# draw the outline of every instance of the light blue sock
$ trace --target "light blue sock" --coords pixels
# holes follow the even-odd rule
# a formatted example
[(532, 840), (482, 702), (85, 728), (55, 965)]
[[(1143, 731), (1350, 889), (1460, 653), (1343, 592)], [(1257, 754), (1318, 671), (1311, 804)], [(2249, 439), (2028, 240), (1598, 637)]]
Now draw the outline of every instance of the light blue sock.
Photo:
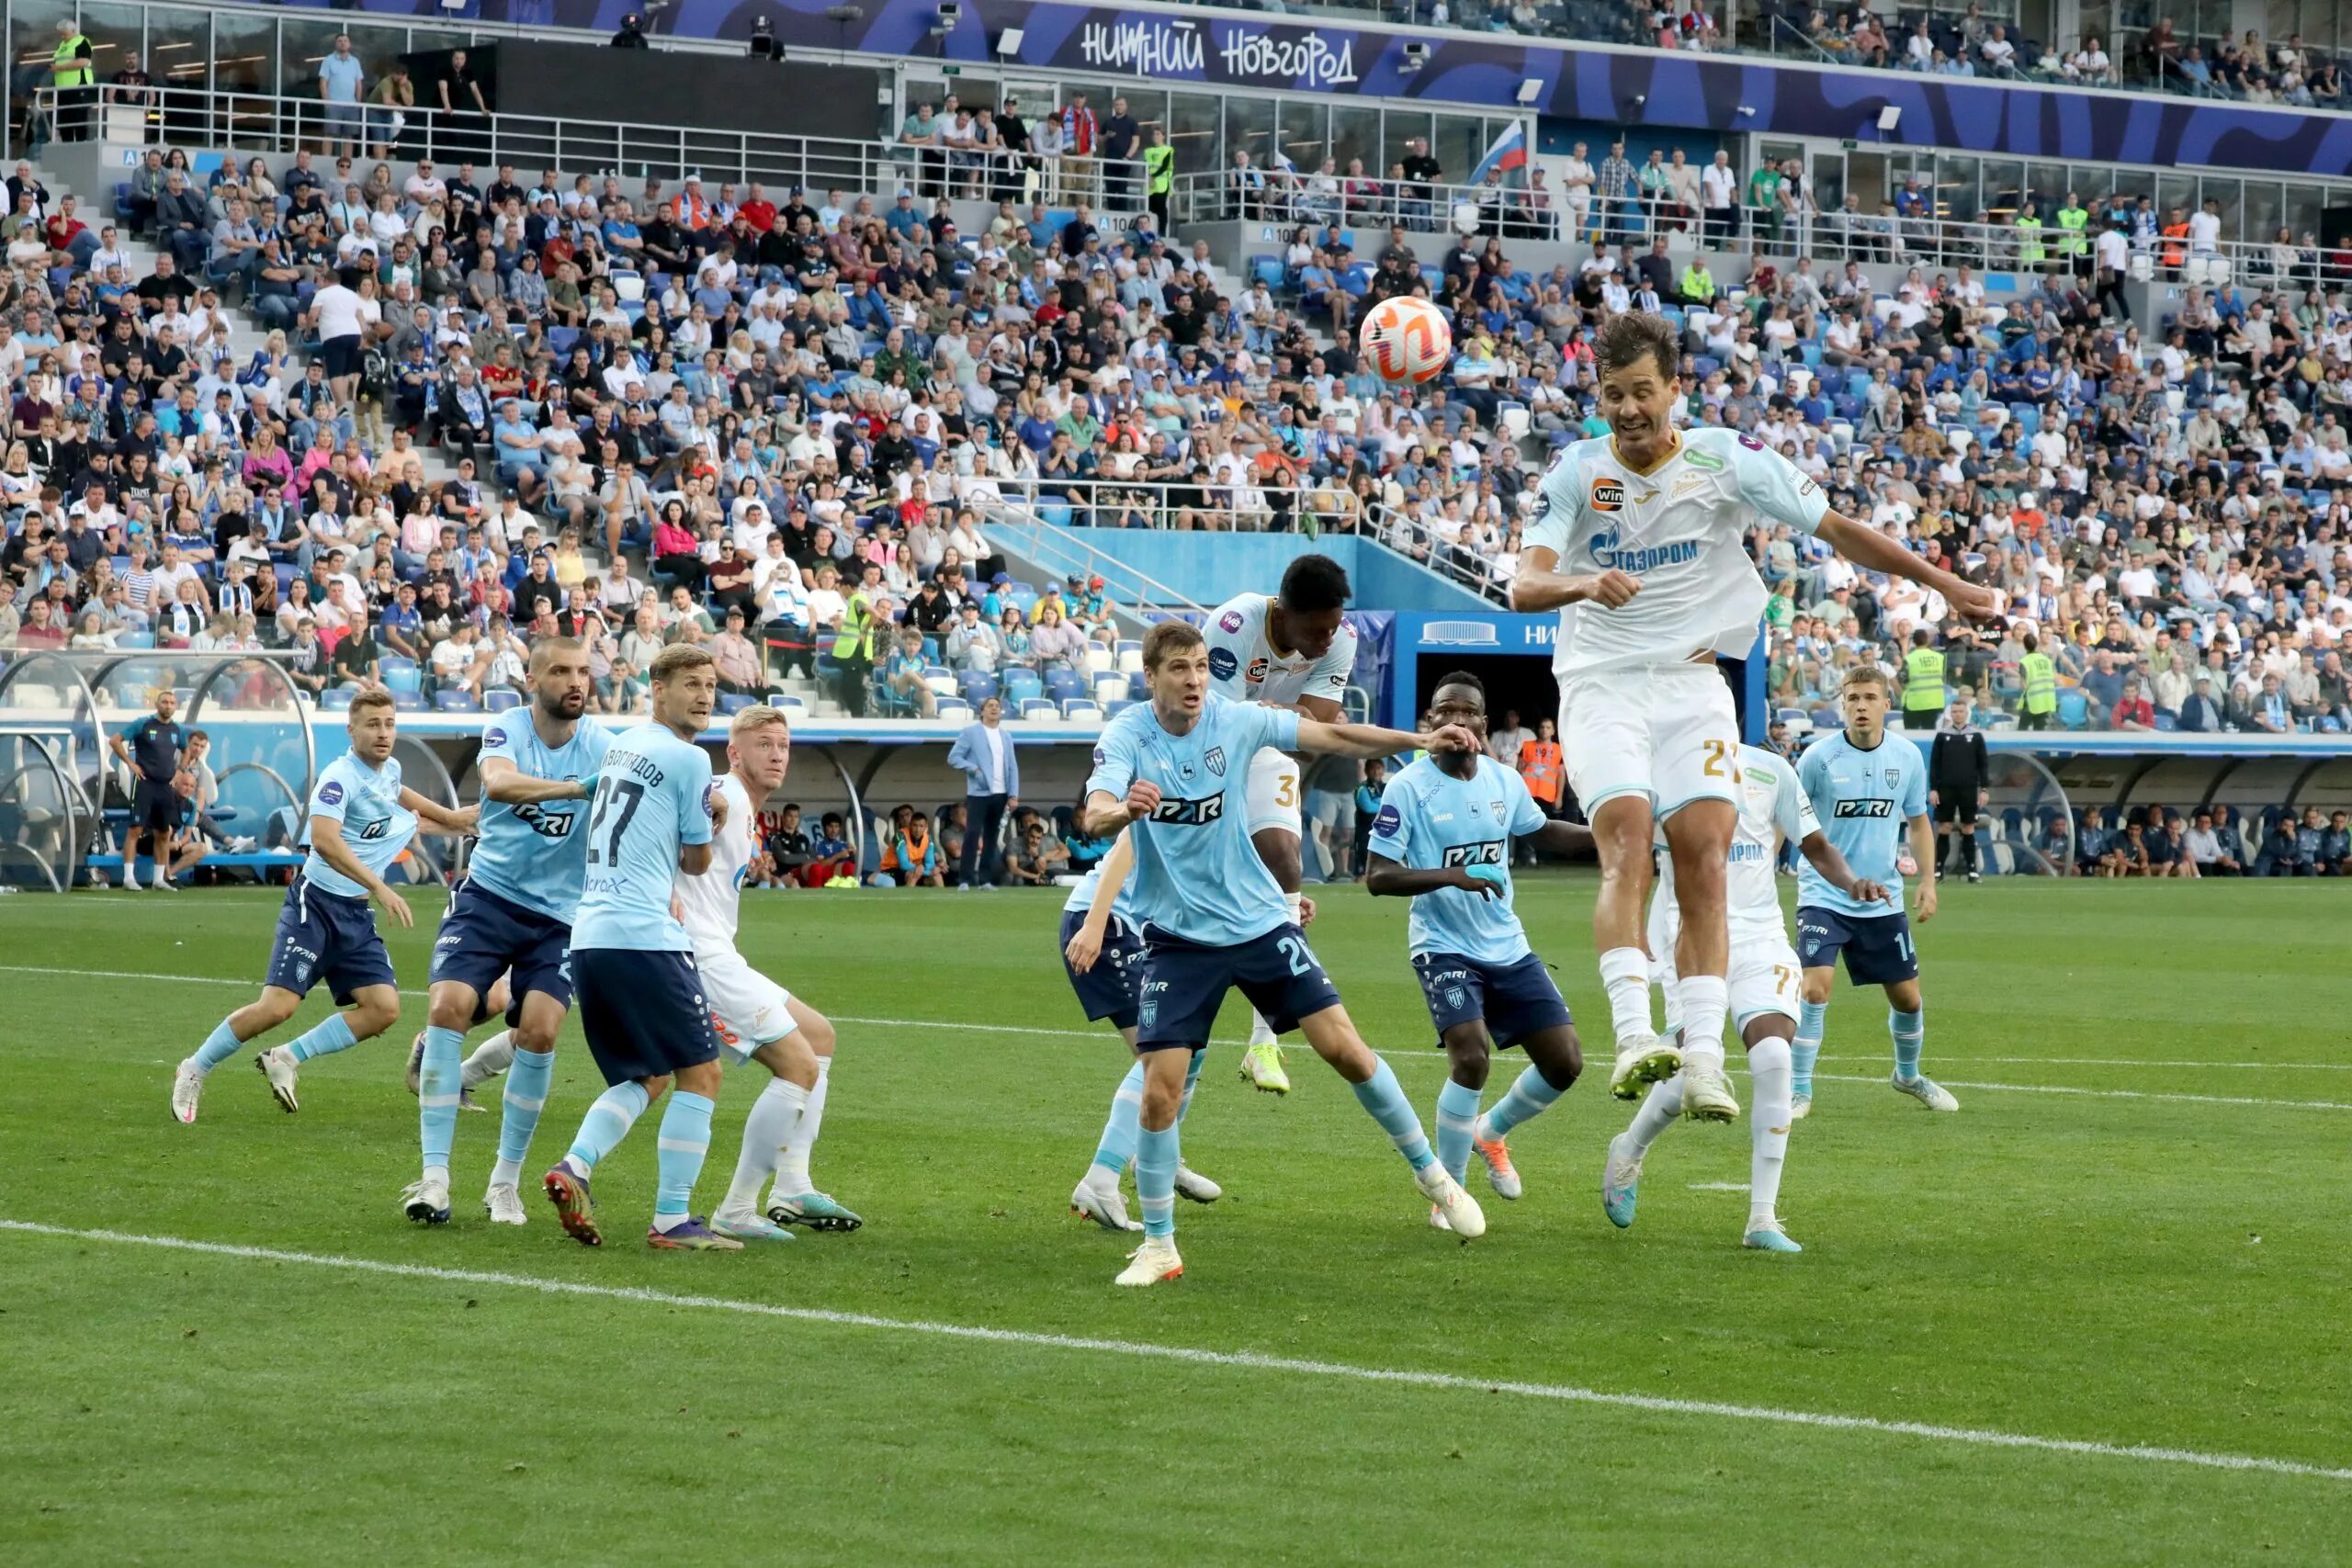
[(1416, 1171), (1425, 1169), (1436, 1157), (1411, 1106), (1392, 1068), (1384, 1058), (1370, 1079), (1351, 1086), (1360, 1102), (1375, 1120)]
[(1890, 1008), (1888, 1024), (1894, 1053), (1896, 1076), (1907, 1080), (1919, 1077), (1924, 1038), (1923, 1010), (1906, 1012)]
[(221, 1062), (237, 1052), (243, 1043), (232, 1032), (228, 1020), (224, 1019), (214, 1029), (192, 1057), (200, 1071), (208, 1073)]
[(646, 1090), (633, 1080), (610, 1087), (591, 1105), (565, 1158), (582, 1175), (591, 1174), (599, 1160), (620, 1143), (650, 1102)]
[(552, 1076), (553, 1054), (516, 1050), (503, 1091), (502, 1127), (498, 1156), (501, 1166), (517, 1171), (526, 1157)]
[(1173, 1124), (1163, 1130), (1139, 1129), (1136, 1167), (1136, 1190), (1146, 1233), (1149, 1236), (1171, 1236), (1174, 1229), (1173, 1213), (1174, 1180), (1181, 1158), (1179, 1129)]
[(1822, 1047), (1826, 1021), (1826, 1004), (1804, 1001), (1800, 1005), (1800, 1017), (1796, 1034), (1792, 1043), (1792, 1096), (1811, 1097), (1813, 1069)]
[(1479, 1108), (1480, 1092), (1449, 1079), (1443, 1084), (1437, 1100), (1436, 1116), (1437, 1134), (1436, 1145), (1438, 1160), (1458, 1182), (1466, 1179), (1467, 1164), (1472, 1147), (1474, 1127)]
[(675, 1090), (673, 1094), (659, 1130), (657, 1165), (657, 1193), (654, 1213), (657, 1228), (670, 1228), (663, 1222), (683, 1220), (689, 1213), (691, 1192), (707, 1155), (714, 1102), (709, 1097)]
[(1500, 1138), (1550, 1107), (1565, 1091), (1550, 1085), (1538, 1069), (1532, 1066), (1525, 1068), (1504, 1096), (1487, 1114), (1487, 1128), (1491, 1135)]
[(1114, 1179), (1136, 1156), (1138, 1135), (1138, 1119), (1144, 1076), (1141, 1059), (1135, 1061), (1117, 1089), (1091, 1164), (1109, 1172)]
[(297, 1062), (306, 1062), (315, 1057), (341, 1052), (357, 1043), (356, 1038), (344, 1014), (338, 1011), (297, 1038), (287, 1047)]
[(1195, 1088), (1200, 1077), (1206, 1059), (1206, 1050), (1193, 1051), (1189, 1060), (1184, 1086), (1177, 1115), (1177, 1122), (1180, 1126), (1189, 1111)]
[(418, 1107), (423, 1166), (427, 1170), (447, 1173), (458, 1111), (463, 1038), (461, 1031), (428, 1025), (419, 1068)]

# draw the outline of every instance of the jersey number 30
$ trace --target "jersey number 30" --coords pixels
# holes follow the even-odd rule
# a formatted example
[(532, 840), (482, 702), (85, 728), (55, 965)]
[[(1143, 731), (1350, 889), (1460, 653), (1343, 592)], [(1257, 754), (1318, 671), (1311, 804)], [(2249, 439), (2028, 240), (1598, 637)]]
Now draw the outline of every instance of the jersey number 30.
[[(607, 777), (599, 781), (594, 798), (587, 858), (588, 864), (611, 864), (618, 863), (620, 840), (641, 802), (645, 787), (637, 780)], [(616, 796), (620, 803), (616, 815), (612, 809)], [(608, 815), (613, 818), (608, 831), (605, 826)]]

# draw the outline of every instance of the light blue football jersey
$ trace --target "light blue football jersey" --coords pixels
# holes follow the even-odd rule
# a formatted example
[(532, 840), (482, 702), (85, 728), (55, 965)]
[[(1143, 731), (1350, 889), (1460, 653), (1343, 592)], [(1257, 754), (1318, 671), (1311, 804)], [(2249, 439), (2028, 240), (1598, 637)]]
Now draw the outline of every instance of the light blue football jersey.
[(1114, 717), (1100, 738), (1086, 794), (1101, 791), (1124, 798), (1135, 779), (1149, 780), (1162, 792), (1159, 807), (1152, 817), (1129, 825), (1138, 863), (1129, 881), (1134, 910), (1143, 920), (1187, 942), (1227, 947), (1255, 939), (1289, 923), (1291, 917), (1279, 885), (1259, 855), (1248, 831), (1247, 786), (1251, 759), (1265, 746), (1289, 751), (1297, 745), (1298, 714), (1210, 694), (1198, 722), (1186, 736), (1170, 735), (1159, 723), (1153, 704), (1140, 703)]
[[(1065, 903), (1064, 913), (1084, 913), (1090, 911), (1100, 895), (1104, 865), (1099, 861), (1074, 886)], [(1114, 896), (1113, 913), (1132, 924), (1139, 924), (1140, 918), (1135, 907), (1133, 892), (1137, 879), (1132, 865), (1128, 874)]]
[(305, 880), (318, 891), (365, 899), (368, 889), (333, 868), (311, 843), (310, 818), (327, 818), (341, 822), (345, 842), (362, 863), (379, 879), (412, 840), (418, 828), (419, 818), (400, 804), (404, 786), (399, 761), (388, 758), (380, 768), (370, 768), (348, 750), (322, 769), (302, 825), (301, 844), (310, 852), (301, 871)]
[(1419, 895), (1411, 900), (1408, 934), (1411, 952), (1456, 953), (1488, 965), (1508, 965), (1528, 956), (1532, 949), (1514, 910), (1510, 869), (1511, 838), (1538, 831), (1547, 820), (1518, 773), (1482, 755), (1471, 778), (1457, 779), (1424, 755), (1399, 771), (1385, 787), (1368, 842), (1369, 851), (1413, 869), (1494, 867), (1503, 892), (1497, 897), (1450, 887)]
[(707, 800), (714, 775), (707, 752), (658, 723), (647, 722), (610, 738), (583, 829), (587, 835), (583, 889), (572, 923), (572, 948), (691, 952), (692, 939), (670, 909), (681, 846), (709, 843), (713, 836)]
[(1927, 768), (1917, 745), (1898, 732), (1884, 732), (1878, 747), (1866, 750), (1852, 744), (1841, 730), (1816, 741), (1804, 753), (1797, 766), (1798, 778), (1826, 838), (1859, 876), (1883, 884), (1893, 897), (1891, 903), (1863, 905), (1831, 886), (1808, 862), (1801, 863), (1798, 903), (1861, 917), (1886, 916), (1903, 908), (1903, 879), (1897, 865), (1907, 819), (1928, 811)]
[[(469, 879), (501, 897), (569, 923), (578, 906), (585, 863), (587, 800), (563, 800), (517, 806), (492, 801), (485, 790), (481, 799), (478, 843), (469, 866)], [(533, 717), (535, 705), (527, 703), (492, 716), (483, 728), (481, 759), (504, 758), (530, 777), (551, 780), (594, 780), (614, 736), (595, 717), (582, 716), (566, 745), (550, 749), (540, 737)]]

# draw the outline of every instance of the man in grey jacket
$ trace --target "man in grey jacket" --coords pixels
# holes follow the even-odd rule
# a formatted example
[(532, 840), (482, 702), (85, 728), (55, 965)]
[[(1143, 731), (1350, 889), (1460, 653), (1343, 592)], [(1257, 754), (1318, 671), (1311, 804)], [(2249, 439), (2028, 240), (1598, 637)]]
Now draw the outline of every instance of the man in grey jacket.
[(1013, 739), (1001, 727), (1002, 702), (992, 695), (980, 704), (978, 719), (965, 728), (952, 746), (949, 761), (967, 774), (966, 825), (957, 886), (967, 889), (979, 885), (1007, 811), (1019, 801), (1020, 774)]

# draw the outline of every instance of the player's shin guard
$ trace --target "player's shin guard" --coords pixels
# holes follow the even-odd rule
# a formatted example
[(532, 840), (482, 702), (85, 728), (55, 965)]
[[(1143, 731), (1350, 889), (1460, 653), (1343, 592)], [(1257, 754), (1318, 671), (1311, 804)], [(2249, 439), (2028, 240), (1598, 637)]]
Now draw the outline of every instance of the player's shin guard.
[(1679, 976), (1675, 983), (1674, 1010), (1680, 1021), (1682, 1051), (1685, 1063), (1708, 1062), (1720, 1069), (1724, 1059), (1724, 1036), (1728, 1002), (1726, 979), (1722, 976), (1694, 975)]
[(593, 1173), (595, 1165), (622, 1141), (650, 1101), (644, 1089), (634, 1082), (625, 1082), (607, 1089), (588, 1110), (565, 1158), (583, 1175)]
[(1139, 1129), (1136, 1160), (1136, 1189), (1139, 1206), (1147, 1236), (1170, 1236), (1173, 1231), (1174, 1182), (1181, 1159), (1179, 1129), (1174, 1123), (1163, 1130)]
[(1907, 1012), (1890, 1008), (1888, 1024), (1894, 1049), (1896, 1076), (1906, 1080), (1919, 1077), (1924, 1039), (1924, 1010)]
[(1537, 1067), (1531, 1066), (1525, 1068), (1499, 1101), (1485, 1114), (1489, 1136), (1500, 1138), (1550, 1107), (1565, 1093), (1565, 1089), (1552, 1086)]
[(1638, 946), (1611, 949), (1600, 955), (1600, 972), (1611, 1006), (1613, 1033), (1620, 1043), (1631, 1038), (1657, 1035), (1650, 1002), (1648, 957)]
[(809, 1171), (809, 1161), (820, 1130), (829, 1093), (831, 1056), (817, 1057), (818, 1080), (797, 1123), (778, 1153), (775, 1192), (789, 1198), (812, 1190), (814, 1185)]
[(1436, 1106), (1437, 1159), (1458, 1182), (1466, 1179), (1467, 1162), (1473, 1146), (1475, 1123), (1478, 1113), (1480, 1091), (1448, 1079), (1441, 1089)]
[(1683, 1104), (1682, 1083), (1679, 1076), (1652, 1084), (1628, 1129), (1628, 1134), (1639, 1152), (1645, 1152), (1659, 1135), (1680, 1117)]
[(458, 1114), (463, 1033), (459, 1031), (428, 1024), (419, 1066), (418, 1111), (423, 1169), (427, 1179), (437, 1177), (446, 1181)]
[(660, 1128), (657, 1150), (657, 1191), (654, 1208), (654, 1228), (667, 1230), (689, 1218), (691, 1193), (707, 1157), (714, 1101), (707, 1096), (673, 1090)]
[(345, 1015), (338, 1011), (291, 1042), (287, 1048), (297, 1063), (345, 1050), (356, 1043), (356, 1040)]
[(1359, 1100), (1417, 1172), (1430, 1166), (1436, 1158), (1412, 1107), (1388, 1062), (1380, 1059), (1373, 1077), (1351, 1087)]
[(1826, 1022), (1826, 1003), (1801, 1002), (1797, 1032), (1791, 1045), (1792, 1095), (1810, 1097), (1813, 1087), (1813, 1070), (1822, 1047)]
[(806, 1109), (811, 1090), (779, 1077), (772, 1079), (753, 1104), (745, 1122), (739, 1159), (726, 1197), (718, 1212), (728, 1215), (752, 1214), (759, 1204), (761, 1192)]
[[(554, 1054), (512, 1050), (511, 1073), (503, 1091), (498, 1159), (492, 1175), (492, 1185), (517, 1184), (551, 1081)], [(475, 1060), (469, 1059), (460, 1076), (461, 1088)]]
[[(1144, 1078), (1144, 1066), (1138, 1058), (1119, 1083), (1090, 1169), (1088, 1179), (1106, 1188), (1114, 1187), (1128, 1163), (1136, 1157), (1139, 1131), (1138, 1120)], [(1196, 1073), (1203, 1053), (1195, 1053), (1192, 1071)], [(1186, 1104), (1190, 1097), (1190, 1083), (1188, 1078)]]
[(1749, 1231), (1777, 1224), (1775, 1205), (1792, 1124), (1792, 1050), (1787, 1042), (1770, 1036), (1749, 1049), (1748, 1060), (1753, 1106)]
[(208, 1073), (220, 1062), (238, 1051), (242, 1043), (232, 1030), (229, 1022), (225, 1018), (211, 1032), (191, 1058), (201, 1071)]

